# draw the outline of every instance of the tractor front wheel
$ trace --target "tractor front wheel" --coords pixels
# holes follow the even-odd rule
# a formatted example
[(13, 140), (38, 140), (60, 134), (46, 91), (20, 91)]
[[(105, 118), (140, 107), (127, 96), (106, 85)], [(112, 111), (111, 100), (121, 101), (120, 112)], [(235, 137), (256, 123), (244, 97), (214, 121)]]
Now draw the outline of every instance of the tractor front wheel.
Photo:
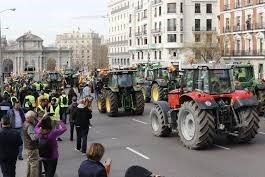
[(171, 130), (166, 124), (166, 115), (164, 113), (164, 109), (163, 111), (159, 105), (155, 105), (152, 109), (150, 113), (151, 124), (152, 130), (153, 135), (161, 137), (166, 137), (170, 135), (171, 131)]
[(215, 127), (214, 118), (210, 113), (205, 110), (201, 110), (194, 101), (188, 101), (190, 102), (185, 102), (182, 104), (178, 114), (178, 131), (180, 138), (180, 139), (184, 145), (188, 148), (193, 149), (200, 149), (204, 148), (213, 144), (213, 142), (215, 135)]
[(159, 85), (155, 83), (155, 84), (152, 85), (151, 92), (151, 98), (152, 102), (154, 102), (158, 101), (163, 100), (164, 96), (163, 90)]
[(118, 107), (119, 101), (118, 103), (118, 98), (117, 94), (113, 92), (110, 90), (108, 90), (106, 94), (105, 102), (106, 104), (106, 111), (108, 115), (112, 117), (116, 116), (118, 112), (118, 109), (119, 105)]
[(100, 113), (106, 113), (106, 102), (103, 96), (104, 95), (99, 95), (97, 101), (97, 106)]
[(138, 115), (142, 115), (144, 111), (145, 102), (144, 100), (144, 96), (142, 92), (140, 91), (141, 92), (136, 92), (135, 95), (135, 114)]

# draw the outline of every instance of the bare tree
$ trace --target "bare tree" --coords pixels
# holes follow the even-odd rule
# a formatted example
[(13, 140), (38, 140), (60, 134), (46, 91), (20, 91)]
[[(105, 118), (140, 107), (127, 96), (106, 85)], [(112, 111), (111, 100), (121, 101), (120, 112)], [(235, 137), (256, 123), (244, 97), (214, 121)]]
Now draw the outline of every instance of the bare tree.
[(209, 61), (220, 62), (221, 56), (222, 58), (223, 49), (222, 45), (216, 33), (210, 33), (205, 32), (205, 33), (198, 33), (200, 41), (198, 42), (194, 42), (189, 49), (191, 49), (194, 55), (194, 57), (193, 61), (200, 62), (202, 61), (208, 63)]
[(56, 60), (51, 58), (50, 57), (47, 61), (47, 71), (54, 71), (56, 67)]

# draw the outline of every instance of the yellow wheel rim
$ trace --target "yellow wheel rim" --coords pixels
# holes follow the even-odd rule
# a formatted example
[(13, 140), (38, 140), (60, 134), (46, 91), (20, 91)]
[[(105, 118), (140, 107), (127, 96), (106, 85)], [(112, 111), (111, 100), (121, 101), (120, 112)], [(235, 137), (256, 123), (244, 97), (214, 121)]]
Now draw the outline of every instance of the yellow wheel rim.
[(153, 87), (152, 93), (153, 99), (153, 101), (158, 101), (159, 99), (159, 91), (158, 87)]
[(102, 100), (100, 99), (98, 99), (98, 109), (101, 110), (102, 110)]
[(107, 97), (106, 100), (106, 111), (109, 112), (111, 111), (111, 104), (110, 97)]

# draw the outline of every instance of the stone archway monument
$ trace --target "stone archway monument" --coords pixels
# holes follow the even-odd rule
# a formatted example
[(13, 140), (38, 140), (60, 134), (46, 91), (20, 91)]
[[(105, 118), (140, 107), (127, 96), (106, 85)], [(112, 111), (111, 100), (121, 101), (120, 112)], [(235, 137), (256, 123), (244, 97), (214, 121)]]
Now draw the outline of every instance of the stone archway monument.
[(49, 71), (54, 71), (56, 68), (56, 60), (52, 58), (48, 58), (47, 61), (46, 66), (46, 70)]

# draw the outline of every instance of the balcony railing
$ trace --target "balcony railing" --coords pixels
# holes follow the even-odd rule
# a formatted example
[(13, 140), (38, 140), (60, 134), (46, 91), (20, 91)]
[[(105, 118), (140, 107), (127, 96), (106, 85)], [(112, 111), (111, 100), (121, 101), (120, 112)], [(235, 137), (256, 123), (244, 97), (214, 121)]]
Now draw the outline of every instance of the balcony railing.
[(158, 4), (162, 2), (162, 0), (153, 0), (153, 5)]
[(253, 2), (251, 1), (248, 2), (248, 0), (245, 2), (245, 5), (246, 7), (254, 5), (253, 4)]
[(142, 33), (143, 35), (147, 35), (147, 30), (143, 30)]
[(265, 2), (265, 0), (257, 0), (257, 4), (264, 4)]
[(212, 32), (216, 31), (216, 27), (202, 27), (204, 28), (200, 27), (192, 27), (192, 31), (195, 32)]
[(152, 29), (152, 33), (161, 33), (163, 31), (161, 29), (157, 28), (156, 29)]
[(229, 50), (231, 51), (224, 52), (224, 54), (223, 55), (227, 57), (236, 56), (265, 56), (265, 50)]
[(241, 8), (243, 6), (241, 4), (237, 2), (235, 5), (235, 9)]
[(230, 4), (225, 4), (224, 7), (224, 11), (226, 11), (230, 10)]

